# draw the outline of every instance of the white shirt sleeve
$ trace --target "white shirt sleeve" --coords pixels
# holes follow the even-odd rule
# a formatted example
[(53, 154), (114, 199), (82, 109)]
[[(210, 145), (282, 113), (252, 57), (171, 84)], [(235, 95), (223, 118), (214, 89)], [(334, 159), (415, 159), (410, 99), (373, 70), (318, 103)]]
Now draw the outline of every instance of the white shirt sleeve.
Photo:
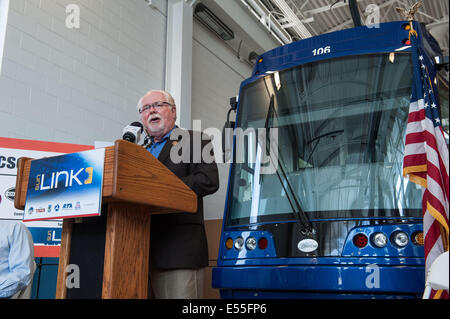
[(1, 235), (0, 242), (0, 298), (4, 298), (9, 297), (28, 286), (33, 279), (33, 275), (36, 267), (34, 259), (34, 247), (31, 234), (26, 226), (20, 222), (7, 222), (1, 221), (0, 230), (3, 234)]

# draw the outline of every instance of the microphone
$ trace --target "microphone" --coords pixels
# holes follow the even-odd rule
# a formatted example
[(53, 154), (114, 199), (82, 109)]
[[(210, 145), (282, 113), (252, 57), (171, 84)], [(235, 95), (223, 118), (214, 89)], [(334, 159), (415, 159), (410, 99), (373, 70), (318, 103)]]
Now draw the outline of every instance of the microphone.
[(122, 139), (128, 141), (132, 143), (137, 143), (140, 139), (141, 135), (143, 131), (143, 127), (142, 123), (138, 122), (134, 122), (129, 125), (126, 126), (123, 130), (123, 135)]

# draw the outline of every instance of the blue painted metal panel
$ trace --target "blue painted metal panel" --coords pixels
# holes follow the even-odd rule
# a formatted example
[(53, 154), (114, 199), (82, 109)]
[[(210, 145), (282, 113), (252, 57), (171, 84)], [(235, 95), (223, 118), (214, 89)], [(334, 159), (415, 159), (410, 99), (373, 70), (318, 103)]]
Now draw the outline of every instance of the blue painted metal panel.
[[(424, 257), (424, 247), (413, 244), (411, 237), (415, 232), (422, 231), (424, 225), (420, 224), (399, 224), (397, 225), (389, 225), (369, 227), (359, 227), (355, 228), (350, 231), (343, 250), (342, 256), (388, 256), (411, 257)], [(398, 231), (402, 231), (408, 234), (409, 240), (408, 244), (402, 248), (396, 247), (391, 240), (391, 235)], [(387, 245), (383, 248), (379, 248), (374, 245), (371, 239), (372, 236), (379, 232), (384, 233), (388, 239)], [(369, 238), (368, 245), (363, 248), (357, 248), (351, 239), (358, 233), (363, 233)]]
[(259, 291), (237, 290), (224, 289), (220, 291), (221, 298), (226, 299), (413, 299), (420, 298), (422, 295), (413, 295), (409, 294), (401, 295), (371, 294), (349, 293), (338, 293), (316, 292), (304, 292), (286, 291), (282, 292), (274, 291)]
[[(269, 71), (282, 70), (297, 65), (325, 59), (335, 58), (344, 56), (382, 52), (392, 52), (398, 49), (405, 47), (404, 41), (408, 38), (408, 31), (401, 27), (406, 22), (392, 22), (388, 23), (380, 24), (380, 28), (375, 28), (359, 27), (320, 35), (291, 43), (277, 48), (267, 52), (262, 55), (263, 61), (255, 67), (253, 75), (259, 72), (261, 74)], [(313, 54), (315, 49), (328, 47), (326, 46), (330, 46), (329, 53), (317, 54)], [(410, 48), (404, 48), (405, 51)]]
[(246, 249), (245, 245), (240, 251), (233, 247), (230, 249), (226, 249), (225, 247), (221, 247), (221, 259), (231, 259), (254, 258), (265, 258), (263, 257), (272, 258), (277, 257), (275, 250), (274, 242), (272, 236), (269, 232), (251, 231), (227, 231), (223, 233), (225, 238), (222, 244), (225, 245), (226, 238), (232, 238), (234, 242), (236, 238), (241, 237), (243, 238), (244, 242), (250, 237), (254, 237), (257, 242), (262, 238), (266, 238), (268, 240), (268, 244), (267, 248), (263, 250), (258, 248), (251, 250)]
[[(423, 265), (424, 250), (423, 246), (415, 245), (410, 237), (417, 232), (422, 231), (423, 227), (422, 224), (414, 223), (416, 224), (398, 224), (375, 226), (364, 226), (353, 228), (349, 233), (345, 242), (342, 257), (352, 257), (357, 256), (370, 261), (371, 257), (384, 257), (376, 262), (382, 264), (406, 264)], [(239, 264), (243, 264), (247, 265), (254, 264), (278, 264), (282, 265), (291, 264), (302, 264), (312, 259), (302, 258), (277, 258), (273, 236), (270, 232), (264, 231), (225, 231), (223, 234), (223, 239), (219, 250), (220, 254), (219, 265), (232, 265), (236, 264), (236, 259), (240, 259)], [(268, 246), (264, 250), (257, 248), (253, 250), (248, 250), (245, 246), (239, 251), (234, 247), (228, 250), (225, 246), (226, 239), (231, 238), (234, 242), (238, 237), (242, 237), (245, 241), (250, 237), (254, 237), (257, 241), (264, 236), (268, 241)], [(401, 248), (395, 246), (390, 239), (392, 234), (398, 231), (403, 231), (409, 236), (409, 242), (405, 247)], [(379, 248), (374, 245), (371, 239), (373, 235), (380, 232), (385, 234), (388, 239), (387, 245), (383, 248)], [(355, 246), (352, 239), (355, 235), (361, 233), (365, 234), (369, 240), (367, 246), (363, 248), (359, 248)], [(328, 265), (332, 259), (337, 263), (344, 262), (345, 258), (339, 258), (317, 257), (324, 260)], [(253, 260), (251, 261), (241, 259), (259, 259), (258, 261)]]
[[(259, 290), (284, 291), (312, 291), (316, 292), (323, 291), (330, 293), (357, 293), (370, 294), (374, 293), (389, 294), (419, 294), (423, 292), (424, 274), (424, 266), (385, 266), (381, 267), (370, 265), (361, 265), (350, 264), (335, 266), (317, 266), (313, 265), (295, 266), (277, 266), (251, 267), (247, 266), (219, 267), (213, 269), (212, 288), (261, 291)], [(377, 267), (379, 283), (373, 282), (372, 277)]]
[(424, 259), (419, 257), (415, 258), (411, 257), (402, 258), (394, 257), (326, 257), (304, 258), (301, 257), (297, 258), (289, 257), (291, 258), (275, 258), (241, 259), (237, 260), (233, 259), (227, 260), (223, 260), (217, 265), (226, 267), (231, 266), (280, 266), (280, 267), (304, 265), (308, 266), (311, 265), (332, 265), (339, 266), (337, 265), (356, 264), (360, 265), (377, 264), (387, 266), (424, 266)]

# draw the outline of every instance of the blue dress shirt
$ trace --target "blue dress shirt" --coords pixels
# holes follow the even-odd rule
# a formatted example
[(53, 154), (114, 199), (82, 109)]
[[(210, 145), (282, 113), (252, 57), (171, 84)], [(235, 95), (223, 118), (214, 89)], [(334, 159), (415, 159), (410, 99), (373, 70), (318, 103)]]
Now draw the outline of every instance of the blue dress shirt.
[(0, 298), (8, 298), (27, 287), (31, 282), (36, 266), (34, 260), (34, 248), (31, 234), (28, 229), (23, 223), (18, 221), (0, 220)]
[(158, 158), (158, 157), (170, 136), (170, 135), (175, 127), (165, 135), (162, 140), (158, 142), (153, 142), (152, 140), (152, 144), (146, 149), (156, 158)]

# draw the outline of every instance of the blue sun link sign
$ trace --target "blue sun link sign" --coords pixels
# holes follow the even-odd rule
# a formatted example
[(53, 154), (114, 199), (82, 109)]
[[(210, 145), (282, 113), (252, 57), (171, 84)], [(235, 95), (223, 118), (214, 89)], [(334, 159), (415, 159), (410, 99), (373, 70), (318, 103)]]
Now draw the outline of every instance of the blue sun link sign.
[(100, 215), (103, 180), (104, 158), (105, 150), (104, 148), (40, 159), (31, 161), (26, 202), (24, 213), (24, 221), (28, 221), (95, 216)]

